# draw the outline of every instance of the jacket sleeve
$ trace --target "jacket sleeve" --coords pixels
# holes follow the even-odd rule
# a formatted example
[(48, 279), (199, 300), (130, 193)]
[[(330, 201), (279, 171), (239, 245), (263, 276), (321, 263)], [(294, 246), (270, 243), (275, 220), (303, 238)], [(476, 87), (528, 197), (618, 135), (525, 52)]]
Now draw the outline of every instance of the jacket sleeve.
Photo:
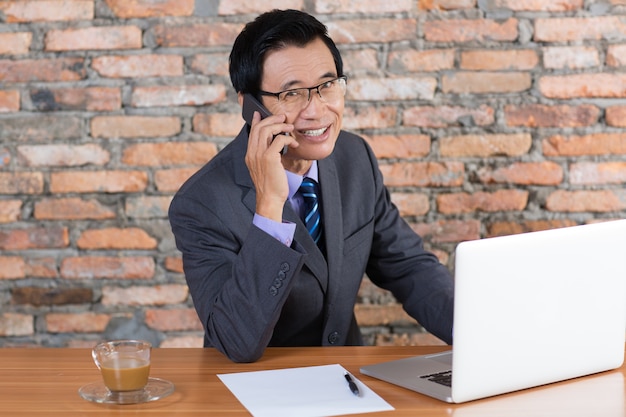
[[(197, 313), (204, 326), (206, 341), (235, 362), (253, 362), (261, 357), (272, 336), (274, 328), (293, 282), (293, 278), (302, 267), (304, 254), (286, 246), (252, 224), (252, 216), (243, 216), (241, 210), (228, 209), (228, 195), (221, 195), (222, 201), (218, 205), (212, 197), (196, 191), (177, 194), (170, 205), (169, 217), (178, 249), (182, 252), (185, 275)], [(227, 223), (221, 219), (229, 219)], [(219, 213), (214, 210), (219, 207)]]

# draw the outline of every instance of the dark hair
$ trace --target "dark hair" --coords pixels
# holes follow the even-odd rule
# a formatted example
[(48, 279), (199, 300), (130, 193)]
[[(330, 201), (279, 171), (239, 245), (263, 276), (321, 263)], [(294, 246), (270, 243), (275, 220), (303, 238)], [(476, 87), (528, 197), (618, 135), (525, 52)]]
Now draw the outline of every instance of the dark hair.
[(296, 10), (274, 10), (260, 15), (253, 21), (247, 24), (234, 42), (229, 59), (229, 71), (232, 84), (236, 92), (249, 93), (257, 96), (260, 89), (263, 62), (268, 52), (281, 49), (287, 46), (294, 46), (303, 47), (312, 41), (319, 38), (327, 45), (333, 57), (338, 77), (343, 75), (343, 65), (340, 53), (334, 42), (329, 36), (325, 25), (312, 16), (304, 12)]

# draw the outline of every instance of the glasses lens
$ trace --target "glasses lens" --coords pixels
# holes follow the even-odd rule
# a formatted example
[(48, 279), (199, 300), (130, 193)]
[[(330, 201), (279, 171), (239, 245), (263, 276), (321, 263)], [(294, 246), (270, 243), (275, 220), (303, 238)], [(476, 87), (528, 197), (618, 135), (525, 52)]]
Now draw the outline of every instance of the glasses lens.
[(305, 107), (310, 99), (310, 94), (318, 93), (321, 100), (330, 103), (334, 103), (344, 96), (346, 91), (346, 79), (342, 77), (325, 82), (315, 87), (294, 89), (282, 92), (278, 96), (278, 100), (282, 107), (287, 111), (299, 110)]

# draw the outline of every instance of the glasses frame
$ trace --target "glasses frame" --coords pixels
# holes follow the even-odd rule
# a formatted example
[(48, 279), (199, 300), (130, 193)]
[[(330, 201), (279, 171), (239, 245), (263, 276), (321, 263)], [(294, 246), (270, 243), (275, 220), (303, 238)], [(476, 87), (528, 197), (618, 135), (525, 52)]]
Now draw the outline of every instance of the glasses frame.
[[(336, 81), (343, 80), (343, 85), (346, 86), (347, 84), (347, 76), (343, 75), (323, 82), (315, 86), (311, 87), (304, 87), (289, 89), (274, 93), (262, 90), (259, 90), (259, 94), (263, 96), (272, 96), (276, 98), (279, 104), (281, 104), (280, 95), (294, 91), (303, 90), (308, 90), (308, 97), (305, 103), (309, 103), (311, 99), (311, 93), (314, 89), (322, 101), (326, 102), (320, 92), (320, 87), (330, 82), (334, 82)], [(344, 90), (344, 96), (345, 94), (345, 88)]]

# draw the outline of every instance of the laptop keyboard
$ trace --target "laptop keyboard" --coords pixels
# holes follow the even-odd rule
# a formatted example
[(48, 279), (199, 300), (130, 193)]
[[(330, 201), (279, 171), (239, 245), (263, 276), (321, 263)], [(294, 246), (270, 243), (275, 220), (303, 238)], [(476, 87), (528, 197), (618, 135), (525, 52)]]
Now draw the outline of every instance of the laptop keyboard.
[(446, 386), (451, 387), (452, 377), (452, 373), (451, 369), (446, 371), (440, 372), (432, 374), (426, 375), (419, 377), (423, 379), (427, 379), (430, 381)]

